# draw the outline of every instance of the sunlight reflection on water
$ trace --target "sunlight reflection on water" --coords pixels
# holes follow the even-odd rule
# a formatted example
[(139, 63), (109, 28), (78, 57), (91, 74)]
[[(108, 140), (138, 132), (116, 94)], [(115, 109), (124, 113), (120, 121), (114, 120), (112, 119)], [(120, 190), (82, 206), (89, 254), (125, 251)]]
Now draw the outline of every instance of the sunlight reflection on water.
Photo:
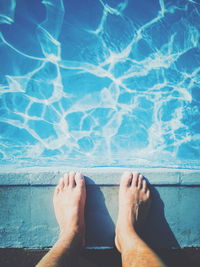
[(0, 156), (2, 165), (31, 166), (68, 165), (80, 167), (110, 166), (175, 167), (200, 168), (200, 103), (199, 78), (200, 66), (199, 39), (200, 4), (194, 1), (178, 1), (162, 0), (152, 1), (144, 0), (139, 3), (132, 1), (116, 1), (91, 0), (86, 2), (78, 0), (20, 1), (9, 0), (0, 4), (0, 55), (1, 59), (0, 78)]

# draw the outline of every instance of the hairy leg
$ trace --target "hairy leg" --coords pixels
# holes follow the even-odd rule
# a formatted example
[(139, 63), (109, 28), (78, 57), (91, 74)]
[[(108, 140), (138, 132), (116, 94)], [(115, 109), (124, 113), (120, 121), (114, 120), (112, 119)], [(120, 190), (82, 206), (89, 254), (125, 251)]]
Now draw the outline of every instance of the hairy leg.
[(148, 214), (149, 209), (150, 205), (150, 191), (145, 180), (141, 174), (135, 173), (127, 172), (123, 174), (120, 185), (119, 194), (119, 210), (117, 223), (116, 228), (116, 232), (115, 243), (118, 250), (122, 256), (122, 267), (160, 267), (164, 265), (157, 255), (150, 249), (146, 243), (142, 240), (138, 234), (138, 230), (143, 224), (145, 219)]
[(77, 266), (75, 260), (77, 259), (76, 254), (84, 244), (85, 224), (84, 216), (84, 212), (86, 196), (86, 189), (85, 182), (83, 176), (79, 173), (71, 172), (65, 174), (63, 178), (61, 178), (59, 183), (55, 190), (54, 195), (53, 201), (54, 205), (55, 215), (60, 228), (60, 234), (58, 240), (52, 248), (42, 259), (37, 265), (37, 267), (57, 267), (67, 263), (71, 266)]

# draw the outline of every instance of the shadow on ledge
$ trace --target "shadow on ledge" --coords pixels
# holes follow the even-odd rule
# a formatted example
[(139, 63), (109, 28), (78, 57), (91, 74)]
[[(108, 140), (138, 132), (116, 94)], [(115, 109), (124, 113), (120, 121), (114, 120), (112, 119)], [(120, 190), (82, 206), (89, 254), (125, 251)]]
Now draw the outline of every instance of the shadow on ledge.
[(89, 247), (112, 247), (114, 243), (115, 225), (111, 217), (105, 204), (105, 199), (103, 194), (101, 191), (100, 186), (96, 185), (93, 181), (93, 180), (88, 177), (85, 177), (86, 181), (87, 185), (88, 184), (86, 189), (87, 191), (86, 208), (85, 214), (86, 212), (86, 223), (87, 221), (86, 228), (86, 245)]
[[(188, 258), (183, 249), (181, 249), (165, 217), (164, 211), (165, 207), (163, 202), (158, 191), (154, 186), (150, 185), (152, 203), (151, 204), (150, 212), (147, 219), (148, 223), (146, 221), (145, 227), (142, 232), (141, 236), (144, 241), (155, 251), (167, 266), (177, 267), (182, 266), (180, 267), (185, 267), (192, 266)], [(178, 253), (175, 252), (178, 251)]]

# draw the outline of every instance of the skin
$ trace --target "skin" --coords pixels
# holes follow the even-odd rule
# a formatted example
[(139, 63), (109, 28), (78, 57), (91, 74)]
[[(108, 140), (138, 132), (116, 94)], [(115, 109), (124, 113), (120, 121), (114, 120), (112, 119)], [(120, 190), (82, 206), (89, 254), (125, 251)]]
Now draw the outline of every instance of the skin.
[(160, 267), (164, 265), (157, 255), (154, 253), (140, 237), (138, 234), (138, 230), (142, 227), (146, 218), (148, 214), (151, 202), (150, 195), (150, 191), (148, 187), (147, 183), (143, 176), (137, 173), (127, 172), (123, 174), (120, 185), (119, 194), (119, 210), (116, 228), (115, 244), (122, 257), (122, 267), (146, 267), (144, 266), (152, 267)]
[(78, 260), (77, 254), (80, 250), (84, 244), (85, 224), (84, 216), (84, 212), (86, 197), (86, 192), (85, 181), (81, 173), (70, 172), (65, 174), (63, 178), (61, 178), (58, 185), (55, 190), (53, 200), (55, 215), (60, 228), (60, 234), (58, 240), (53, 247), (43, 258), (37, 265), (37, 267), (56, 267), (65, 265), (66, 266), (77, 266), (76, 260)]
[[(122, 257), (122, 267), (131, 267), (135, 266), (140, 267), (160, 267), (164, 265), (157, 255), (152, 251), (138, 235), (138, 230), (143, 224), (149, 210), (150, 204), (150, 191), (145, 180), (142, 175), (137, 173), (127, 172), (123, 174), (120, 185), (119, 194), (119, 210), (116, 228), (115, 244)], [(37, 265), (37, 267), (59, 267), (63, 265), (73, 267), (81, 266), (78, 255), (80, 250), (84, 245), (85, 225), (84, 214), (86, 195), (86, 189), (84, 177), (79, 173), (71, 172), (65, 174), (63, 178), (61, 178), (59, 183), (55, 190), (53, 199), (55, 215), (60, 228), (60, 234), (58, 240), (52, 248), (42, 259)]]

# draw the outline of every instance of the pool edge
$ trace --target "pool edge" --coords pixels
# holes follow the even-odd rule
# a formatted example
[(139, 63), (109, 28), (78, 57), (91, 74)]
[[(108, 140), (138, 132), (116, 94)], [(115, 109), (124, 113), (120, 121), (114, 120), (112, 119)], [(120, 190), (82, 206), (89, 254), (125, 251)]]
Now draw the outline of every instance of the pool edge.
[(152, 185), (183, 185), (200, 186), (200, 170), (180, 169), (159, 168), (137, 169), (123, 168), (119, 167), (115, 168), (111, 167), (85, 168), (61, 167), (56, 168), (42, 167), (30, 167), (32, 168), (27, 168), (11, 170), (4, 170), (6, 169), (0, 171), (0, 186), (11, 185), (52, 185), (56, 185), (60, 177), (66, 172), (71, 170), (78, 171), (84, 174), (87, 184), (106, 185), (118, 185), (120, 181), (121, 176), (124, 171), (133, 171), (142, 173)]

